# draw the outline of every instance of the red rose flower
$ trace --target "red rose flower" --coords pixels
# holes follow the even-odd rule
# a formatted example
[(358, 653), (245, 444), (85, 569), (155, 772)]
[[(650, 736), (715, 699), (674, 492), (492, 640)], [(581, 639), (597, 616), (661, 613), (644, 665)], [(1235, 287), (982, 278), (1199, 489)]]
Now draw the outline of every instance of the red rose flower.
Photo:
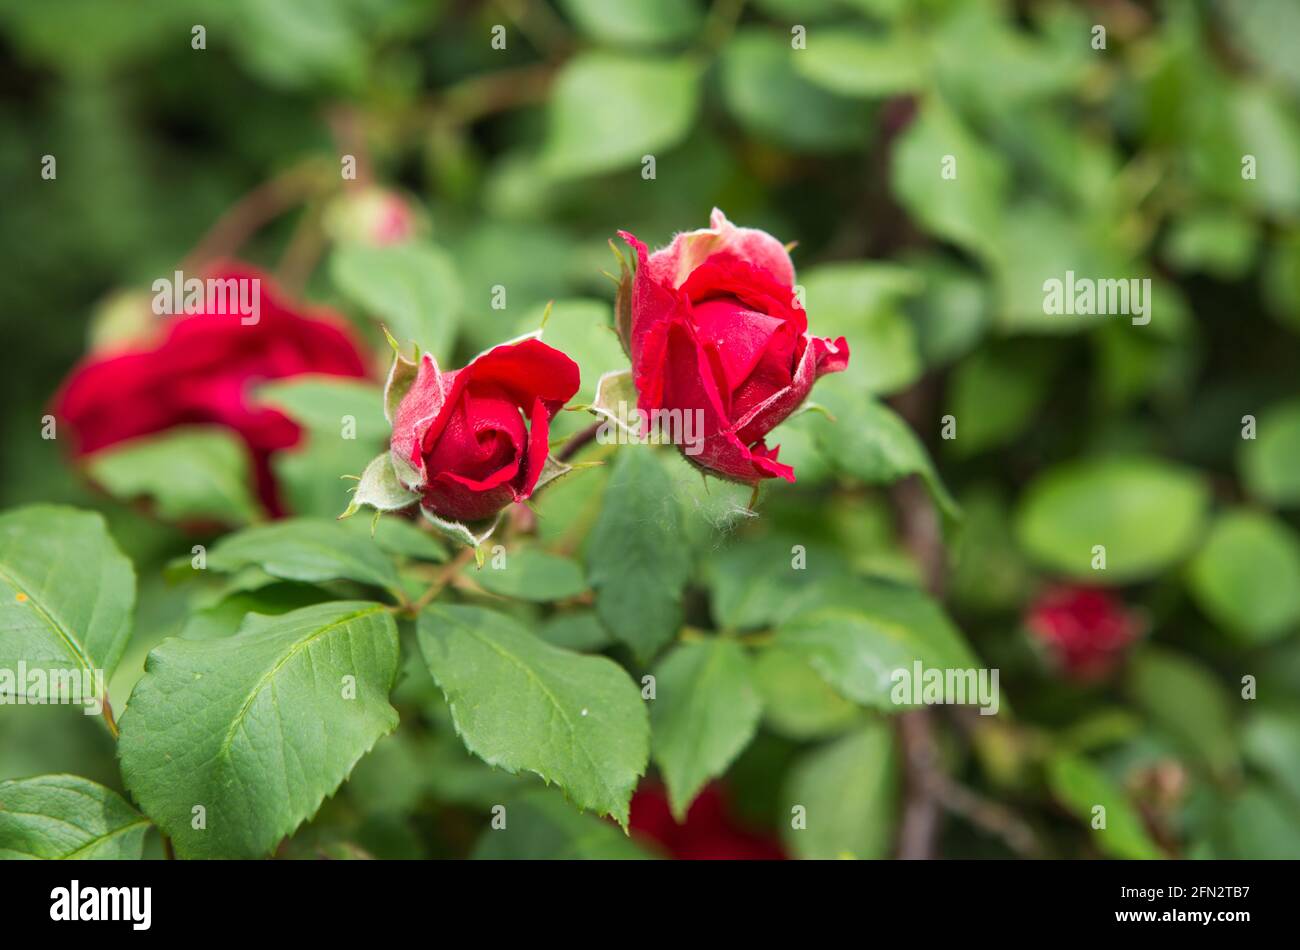
[(255, 403), (250, 392), (258, 382), (312, 373), (356, 377), (367, 374), (362, 351), (340, 319), (324, 310), (309, 310), (281, 299), (266, 276), (244, 265), (225, 265), (206, 276), (221, 280), (261, 280), (256, 323), (222, 298), (211, 308), (205, 301), (200, 313), (167, 317), (155, 339), (104, 353), (93, 353), (75, 367), (54, 400), (54, 416), (72, 429), (75, 455), (84, 455), (127, 440), (190, 424), (219, 424), (236, 432), (248, 447), (254, 463), (259, 494), (271, 514), (281, 513), (270, 465), (271, 453), (294, 446), (300, 438), (299, 426), (282, 412)]
[(844, 338), (833, 341), (809, 336), (806, 314), (795, 297), (793, 264), (783, 244), (763, 231), (736, 227), (714, 208), (710, 228), (677, 235), (669, 247), (648, 255), (646, 246), (626, 231), (618, 233), (636, 249), (638, 264), (630, 293), (630, 326), (623, 327), (638, 394), (638, 407), (653, 420), (656, 410), (698, 411), (704, 440), (696, 455), (683, 453), (688, 460), (725, 478), (752, 484), (775, 475), (794, 482), (793, 468), (777, 461), (779, 446), (768, 448), (763, 437), (801, 405), (819, 376), (847, 368), (849, 353)]
[(420, 494), (425, 510), (443, 519), (468, 522), (490, 517), (511, 503), (529, 498), (547, 460), (550, 420), (576, 392), (580, 384), (579, 369), (566, 355), (534, 338), (515, 343), (500, 345), (482, 354), (463, 369), (442, 373), (430, 353), (423, 356), (416, 377), (394, 413), (391, 449), (398, 476), (407, 488)]
[(655, 842), (674, 858), (682, 860), (782, 860), (786, 856), (778, 841), (771, 837), (745, 828), (732, 817), (722, 787), (715, 783), (704, 788), (689, 807), (684, 824), (678, 824), (672, 816), (668, 799), (661, 786), (642, 784), (631, 800), (629, 826), (632, 834)]
[(1084, 681), (1096, 679), (1111, 671), (1128, 647), (1141, 633), (1143, 625), (1139, 617), (1127, 609), (1119, 599), (1104, 590), (1074, 586), (1059, 586), (1048, 590), (1031, 606), (1026, 622), (1028, 629), (1050, 652), (1053, 658), (1069, 677)]

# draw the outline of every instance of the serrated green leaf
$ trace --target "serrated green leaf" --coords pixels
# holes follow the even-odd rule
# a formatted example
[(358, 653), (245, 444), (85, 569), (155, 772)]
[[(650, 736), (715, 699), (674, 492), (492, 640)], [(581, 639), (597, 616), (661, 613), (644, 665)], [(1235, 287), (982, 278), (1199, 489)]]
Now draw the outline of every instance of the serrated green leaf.
[(773, 646), (760, 650), (755, 658), (754, 669), (755, 682), (762, 702), (764, 723), (776, 733), (797, 740), (817, 739), (841, 733), (859, 719), (862, 714), (860, 709), (831, 688), (804, 658), (788, 650)]
[(332, 599), (328, 592), (320, 588), (293, 582), (278, 582), (273, 580), (253, 588), (231, 591), (215, 603), (196, 610), (188, 616), (178, 636), (186, 639), (201, 640), (230, 636), (239, 631), (245, 617), (250, 613), (273, 616)]
[[(398, 666), (398, 635), (392, 615), (382, 604), (344, 601), (311, 606), (276, 617), (250, 615), (235, 636), (201, 641), (168, 639), (151, 653), (121, 721), (119, 749), (124, 782), (144, 810), (171, 839), (179, 856), (197, 858), (252, 858), (264, 855), (314, 813), (378, 739), (395, 728), (399, 717), (387, 700)], [(203, 827), (194, 827), (200, 805)]]
[(685, 551), (680, 512), (671, 481), (650, 447), (626, 445), (618, 452), (604, 496), (601, 512), (586, 544), (587, 580), (596, 592), (596, 610), (605, 626), (643, 660), (650, 658), (675, 635), (681, 623), (681, 599), (690, 566)]
[[(920, 590), (876, 580), (862, 580), (850, 598), (834, 598), (824, 605), (815, 603), (782, 623), (776, 630), (774, 644), (803, 658), (840, 694), (859, 703), (895, 713), (907, 707), (905, 703), (896, 703), (891, 695), (895, 684), (894, 671), (903, 670), (911, 677), (916, 660), (926, 669), (977, 669), (979, 665), (960, 634), (938, 606)], [(969, 704), (979, 703), (978, 696), (966, 698)]]
[(112, 495), (126, 502), (149, 497), (159, 516), (167, 520), (212, 519), (238, 525), (261, 518), (261, 507), (251, 492), (254, 481), (247, 450), (233, 431), (213, 426), (184, 427), (127, 441), (93, 454), (87, 461), (88, 476)]
[(626, 826), (631, 795), (648, 759), (649, 734), (648, 717), (637, 688), (620, 666), (603, 657), (584, 656), (553, 647), (507, 616), (484, 608), (434, 605), (418, 617), (419, 645), (432, 675), (445, 694), (457, 730), (469, 750), (487, 762), (511, 772), (529, 771), (561, 786), (578, 807), (608, 814)]
[[(805, 859), (874, 859), (888, 856), (894, 833), (894, 820), (899, 794), (899, 770), (892, 731), (884, 722), (872, 721), (850, 734), (811, 752), (794, 766), (781, 797), (790, 820), (782, 821), (782, 836), (792, 854)], [(793, 822), (795, 808), (802, 808), (806, 826), (799, 827)]]
[(31, 859), (138, 860), (142, 857), (144, 837), (150, 823), (115, 792), (94, 782), (73, 775), (47, 775), (26, 779), (0, 782), (0, 860)]
[(249, 567), (258, 567), (274, 577), (311, 583), (340, 579), (351, 580), (388, 590), (400, 599), (400, 580), (392, 560), (371, 541), (349, 527), (335, 522), (303, 518), (286, 520), (246, 529), (222, 538), (208, 553), (208, 569), (224, 572), (233, 572)]
[(53, 675), (66, 670), (79, 674), (81, 692), (93, 688), (98, 670), (106, 683), (116, 669), (130, 635), (136, 588), (134, 568), (112, 540), (100, 515), (60, 506), (34, 505), (0, 514), (0, 669), (17, 670), (20, 662)]
[(679, 822), (683, 821), (691, 802), (708, 781), (724, 773), (756, 733), (762, 709), (754, 684), (752, 664), (743, 647), (737, 641), (715, 637), (676, 646), (655, 668), (656, 689), (651, 711), (653, 757), (667, 784), (672, 811)]

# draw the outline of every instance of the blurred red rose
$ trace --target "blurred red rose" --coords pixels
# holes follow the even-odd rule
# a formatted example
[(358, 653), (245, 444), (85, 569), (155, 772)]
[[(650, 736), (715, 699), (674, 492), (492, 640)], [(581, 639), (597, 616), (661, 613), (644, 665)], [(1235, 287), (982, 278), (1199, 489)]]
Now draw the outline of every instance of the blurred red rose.
[(794, 482), (793, 468), (777, 461), (779, 446), (768, 449), (763, 437), (804, 402), (817, 377), (846, 369), (849, 357), (847, 342), (809, 336), (806, 312), (795, 297), (793, 264), (783, 244), (762, 230), (735, 227), (720, 210), (713, 209), (710, 228), (677, 235), (669, 247), (648, 255), (646, 246), (626, 231), (618, 233), (636, 249), (638, 264), (631, 288), (629, 325), (621, 327), (632, 363), (640, 410), (649, 414), (661, 409), (699, 411), (703, 422), (703, 446), (697, 455), (684, 454), (688, 460), (723, 477), (750, 484), (775, 476)]
[(746, 828), (730, 812), (723, 788), (715, 782), (705, 787), (689, 807), (684, 824), (678, 824), (672, 816), (667, 795), (661, 786), (643, 783), (632, 798), (629, 825), (632, 834), (654, 842), (676, 859), (685, 860), (784, 860), (786, 856), (779, 842), (773, 837)]
[(272, 515), (282, 514), (269, 461), (274, 452), (294, 446), (301, 436), (298, 424), (277, 410), (256, 404), (250, 392), (258, 382), (308, 374), (360, 377), (367, 374), (364, 353), (343, 321), (328, 311), (308, 308), (281, 298), (265, 275), (241, 263), (215, 267), (204, 279), (261, 281), (256, 323), (223, 300), (211, 307), (206, 299), (199, 313), (165, 317), (154, 339), (91, 354), (75, 367), (54, 399), (54, 415), (72, 430), (74, 455), (84, 455), (135, 438), (183, 425), (217, 424), (235, 431), (248, 446), (254, 465), (259, 496)]
[(391, 448), (398, 475), (409, 490), (420, 493), (422, 507), (442, 519), (466, 522), (490, 517), (511, 503), (529, 498), (547, 460), (550, 420), (577, 391), (580, 381), (578, 365), (561, 352), (533, 338), (492, 348), (461, 369), (442, 373), (430, 353), (423, 356), (415, 379), (401, 401), (394, 416)]
[(1054, 660), (1068, 676), (1083, 681), (1096, 679), (1109, 673), (1117, 664), (1129, 646), (1140, 636), (1143, 626), (1139, 616), (1126, 608), (1121, 600), (1105, 590), (1076, 586), (1062, 585), (1047, 590), (1031, 606), (1026, 619), (1027, 628), (1048, 649)]

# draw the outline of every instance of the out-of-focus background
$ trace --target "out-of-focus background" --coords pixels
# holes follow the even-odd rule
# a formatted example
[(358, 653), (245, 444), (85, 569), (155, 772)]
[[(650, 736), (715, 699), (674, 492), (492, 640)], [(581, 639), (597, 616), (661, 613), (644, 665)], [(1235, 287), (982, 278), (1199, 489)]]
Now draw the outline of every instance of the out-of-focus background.
[[(49, 500), (102, 510), (141, 577), (135, 634), (115, 691), (128, 690), (150, 646), (179, 628), (194, 592), (165, 583), (162, 565), (188, 548), (190, 534), (90, 486), (40, 428), (53, 394), (76, 362), (130, 317), (131, 300), (201, 247), (246, 259), (277, 275), (290, 294), (337, 309), (372, 346), (377, 374), (387, 351), (374, 321), (391, 303), (370, 259), (349, 257), (359, 235), (394, 208), (420, 247), (418, 293), (436, 300), (457, 359), (536, 326), (553, 299), (554, 344), (580, 353), (586, 368), (621, 365), (614, 335), (585, 329), (610, 321), (613, 232), (626, 228), (653, 246), (706, 223), (711, 207), (790, 242), (814, 334), (849, 338), (854, 371), (835, 384), (840, 399), (886, 397), (922, 438), (964, 517), (944, 522), (946, 560), (926, 568), (907, 545), (910, 494), (846, 483), (798, 419), (774, 434), (800, 482), (771, 490), (737, 543), (706, 544), (699, 583), (717, 602), (763, 583), (752, 554), (814, 539), (855, 570), (941, 583), (946, 608), (986, 665), (1000, 669), (1004, 709), (997, 718), (931, 710), (930, 733), (949, 783), (937, 852), (947, 856), (1300, 857), (1300, 56), (1300, 6), (1292, 0), (1053, 2), (906, 0), (168, 0), (0, 0), (0, 396), (0, 508)], [(719, 787), (748, 826), (801, 856), (835, 856), (852, 824), (860, 857), (892, 853), (910, 800), (905, 734), (890, 752), (857, 740), (859, 709), (773, 663), (768, 721)], [(381, 856), (465, 855), (494, 792), (479, 768), (437, 733), (385, 742), (316, 822)], [(120, 788), (111, 743), (95, 721), (60, 708), (0, 708), (0, 779), (68, 770)], [(1044, 280), (1150, 278), (1150, 322), (1044, 313)], [(772, 803), (793, 782), (813, 798), (847, 787), (859, 803), (832, 840), (784, 833)], [(333, 515), (342, 504), (305, 488), (296, 494), (298, 512)], [(355, 469), (328, 459), (298, 466), (298, 479)], [(1112, 834), (1090, 834), (1091, 807), (1107, 803)], [(357, 179), (342, 177), (343, 155), (356, 157)]]

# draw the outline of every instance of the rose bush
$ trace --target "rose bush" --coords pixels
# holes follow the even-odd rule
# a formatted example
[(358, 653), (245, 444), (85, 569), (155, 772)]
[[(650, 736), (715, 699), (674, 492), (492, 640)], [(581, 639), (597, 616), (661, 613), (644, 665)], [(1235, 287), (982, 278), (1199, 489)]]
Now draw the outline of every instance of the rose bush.
[(197, 313), (167, 317), (152, 338), (89, 355), (72, 370), (53, 400), (53, 414), (72, 429), (74, 454), (81, 457), (126, 441), (184, 425), (211, 424), (229, 429), (240, 437), (250, 453), (260, 498), (273, 515), (283, 511), (270, 463), (274, 453), (297, 445), (301, 435), (300, 425), (277, 409), (257, 403), (251, 392), (256, 383), (310, 374), (357, 378), (367, 375), (366, 352), (342, 320), (327, 310), (307, 307), (282, 296), (267, 276), (243, 263), (215, 266), (206, 277), (222, 280), (260, 281), (260, 315), (256, 323), (245, 323), (243, 315), (225, 306), (224, 300)]
[(736, 227), (715, 207), (708, 228), (676, 235), (670, 246), (650, 254), (645, 244), (626, 231), (618, 232), (636, 251), (637, 263), (620, 328), (632, 364), (639, 409), (650, 415), (661, 409), (701, 413), (703, 446), (699, 454), (684, 456), (714, 474), (747, 484), (776, 476), (794, 482), (793, 468), (778, 461), (779, 446), (767, 447), (764, 437), (801, 405), (820, 376), (845, 370), (849, 359), (847, 342), (810, 336), (806, 312), (795, 294), (793, 265), (785, 246), (762, 230)]

